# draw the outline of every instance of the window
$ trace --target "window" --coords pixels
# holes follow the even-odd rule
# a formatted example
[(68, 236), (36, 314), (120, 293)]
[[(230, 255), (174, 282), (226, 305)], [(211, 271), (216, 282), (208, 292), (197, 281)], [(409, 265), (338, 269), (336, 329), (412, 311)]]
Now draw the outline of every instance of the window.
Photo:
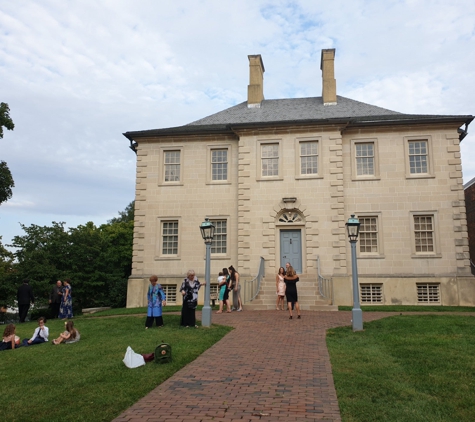
[(351, 141), (351, 164), (352, 178), (355, 180), (379, 180), (380, 176), (379, 168), (378, 147), (377, 139), (369, 139), (365, 138), (360, 140), (359, 139)]
[(361, 303), (382, 303), (383, 300), (382, 295), (382, 284), (360, 284)]
[(180, 156), (181, 151), (164, 151), (164, 182), (176, 182), (180, 181)]
[(435, 251), (434, 246), (434, 238), (433, 215), (414, 215), (414, 226), (415, 248), (415, 253), (432, 253)]
[(162, 255), (178, 255), (178, 221), (163, 221), (162, 224), (162, 252), (161, 250)]
[(307, 141), (303, 142), (300, 142), (300, 171), (301, 175), (313, 175), (318, 173), (318, 142), (314, 141)]
[(215, 232), (214, 237), (212, 241), (211, 248), (211, 254), (227, 254), (227, 220), (211, 220), (215, 228)]
[(415, 174), (428, 173), (428, 150), (427, 141), (423, 140), (423, 141), (417, 140), (419, 141), (409, 141), (408, 145), (409, 149), (409, 159), (410, 173)]
[(372, 176), (375, 174), (374, 163), (374, 143), (355, 143), (356, 168), (356, 172), (357, 176)]
[(211, 179), (214, 181), (228, 180), (228, 149), (217, 149), (215, 150), (211, 150), (211, 175), (212, 175)]
[(359, 241), (360, 249), (360, 253), (378, 253), (378, 219), (376, 216), (360, 217), (359, 215), (360, 227)]
[(417, 295), (419, 303), (440, 303), (440, 285), (437, 283), (417, 283)]
[(177, 293), (177, 286), (175, 285), (162, 284), (162, 287), (166, 295), (167, 304), (168, 303), (176, 303)]
[(218, 285), (217, 283), (210, 283), (210, 299), (213, 300), (218, 300), (219, 296), (219, 292)]
[(261, 163), (262, 177), (270, 177), (279, 175), (279, 144), (261, 144)]

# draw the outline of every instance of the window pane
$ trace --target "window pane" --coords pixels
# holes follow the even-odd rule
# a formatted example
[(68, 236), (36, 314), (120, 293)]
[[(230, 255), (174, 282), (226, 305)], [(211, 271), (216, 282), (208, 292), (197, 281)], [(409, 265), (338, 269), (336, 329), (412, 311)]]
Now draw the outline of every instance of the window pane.
[(301, 142), (300, 145), (301, 170), (301, 175), (312, 174), (318, 174), (318, 142)]
[(227, 159), (227, 155), (228, 151), (226, 149), (222, 150), (212, 150), (211, 154), (212, 154), (211, 158), (212, 174), (212, 180), (227, 180), (228, 163)]
[(408, 145), (409, 147), (409, 157), (410, 173), (413, 174), (427, 173), (428, 171), (427, 161), (428, 157), (427, 148), (427, 141), (410, 141)]
[(169, 254), (174, 255), (178, 255), (178, 221), (172, 221), (168, 222), (162, 222), (162, 254), (165, 255)]
[(377, 217), (359, 217), (360, 225), (360, 237), (359, 235), (360, 243), (360, 253), (378, 253), (378, 230)]
[(414, 216), (415, 244), (415, 248), (416, 252), (434, 252), (433, 216)]
[(374, 175), (374, 143), (359, 143), (355, 144), (356, 166), (356, 171), (358, 176), (369, 175)]
[(212, 220), (212, 222), (215, 226), (215, 234), (211, 246), (211, 253), (218, 254), (218, 253), (225, 254), (227, 251), (227, 220)]
[(262, 177), (271, 176), (278, 176), (278, 144), (267, 144), (261, 146), (262, 168)]
[(180, 151), (164, 151), (164, 173), (165, 171), (164, 178), (165, 182), (173, 182), (180, 181)]

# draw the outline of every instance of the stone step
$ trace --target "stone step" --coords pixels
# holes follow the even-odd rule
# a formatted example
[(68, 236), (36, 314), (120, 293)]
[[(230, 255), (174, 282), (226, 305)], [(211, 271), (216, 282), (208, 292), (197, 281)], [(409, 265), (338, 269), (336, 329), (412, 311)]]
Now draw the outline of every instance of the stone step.
[[(328, 304), (320, 305), (303, 305), (299, 302), (301, 310), (306, 311), (338, 311), (338, 306), (334, 305), (326, 305)], [(243, 308), (245, 311), (260, 310), (267, 310), (272, 311), (273, 309), (276, 313), (279, 312), (284, 312), (275, 310), (275, 302), (273, 305), (255, 304), (253, 300), (253, 302), (244, 305)]]

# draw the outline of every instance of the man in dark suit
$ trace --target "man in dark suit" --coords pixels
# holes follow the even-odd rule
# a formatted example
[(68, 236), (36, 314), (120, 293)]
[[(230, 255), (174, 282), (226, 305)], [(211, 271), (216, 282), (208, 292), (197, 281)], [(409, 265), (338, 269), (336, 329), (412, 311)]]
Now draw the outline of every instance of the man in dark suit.
[(59, 313), (60, 309), (60, 305), (63, 297), (62, 294), (62, 283), (59, 279), (53, 287), (50, 294), (49, 301), (50, 304), (52, 309), (53, 317), (54, 318), (58, 318)]
[(32, 288), (29, 284), (29, 279), (24, 279), (22, 285), (18, 289), (17, 293), (17, 297), (19, 312), (20, 323), (24, 323), (28, 313), (30, 307), (30, 303), (34, 303), (34, 297)]

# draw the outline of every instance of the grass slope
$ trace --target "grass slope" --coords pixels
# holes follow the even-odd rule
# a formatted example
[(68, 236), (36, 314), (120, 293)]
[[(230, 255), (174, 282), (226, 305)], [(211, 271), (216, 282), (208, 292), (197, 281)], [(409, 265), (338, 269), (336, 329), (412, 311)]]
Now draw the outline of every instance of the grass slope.
[(364, 331), (353, 333), (350, 326), (328, 330), (327, 342), (343, 422), (365, 421), (406, 422), (431, 421), (470, 422), (475, 420), (475, 356), (473, 349), (475, 342), (475, 318), (449, 315), (422, 315), (418, 316), (396, 316), (364, 324)]
[[(179, 315), (164, 315), (164, 328), (144, 329), (145, 317), (132, 316), (112, 318), (75, 318), (75, 325), (81, 333), (81, 340), (75, 344), (52, 346), (50, 342), (29, 347), (22, 347), (17, 350), (0, 352), (1, 365), (0, 382), (2, 389), (2, 421), (110, 421), (184, 366), (193, 360), (229, 332), (232, 328), (221, 326), (213, 326), (209, 329), (179, 328)], [(122, 361), (128, 345), (137, 353), (152, 353), (162, 341), (172, 346), (172, 363), (159, 365), (152, 362), (135, 369), (128, 369)], [(17, 324), (17, 334), (22, 338), (31, 337), (37, 324), (33, 323)], [(50, 341), (63, 331), (64, 321), (53, 320), (47, 322), (50, 332)]]

